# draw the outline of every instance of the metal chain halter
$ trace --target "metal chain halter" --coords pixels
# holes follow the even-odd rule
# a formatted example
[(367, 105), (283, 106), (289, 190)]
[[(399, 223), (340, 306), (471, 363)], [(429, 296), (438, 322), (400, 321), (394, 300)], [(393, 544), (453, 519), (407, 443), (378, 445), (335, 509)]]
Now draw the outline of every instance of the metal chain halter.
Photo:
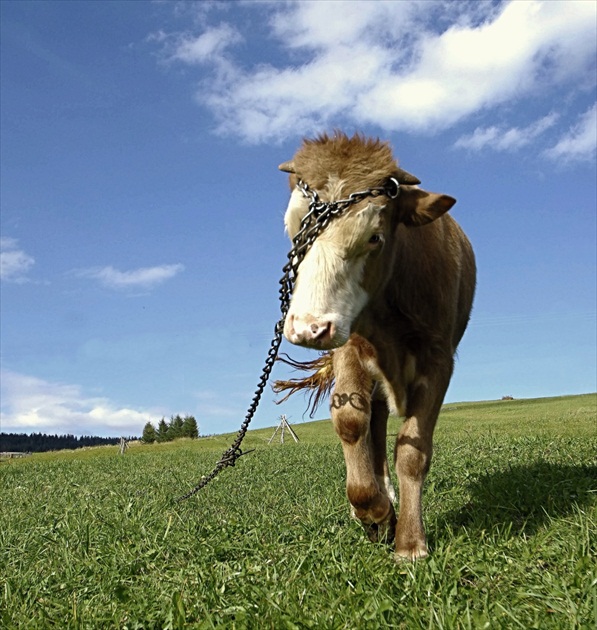
[(296, 187), (309, 201), (309, 210), (302, 220), (299, 231), (292, 240), (292, 247), (287, 256), (288, 261), (283, 268), (283, 275), (280, 281), (279, 295), (281, 312), (281, 317), (275, 326), (273, 339), (269, 348), (256, 391), (235, 439), (229, 448), (224, 452), (212, 471), (203, 477), (194, 488), (179, 498), (178, 501), (183, 501), (194, 495), (211, 481), (225, 468), (229, 466), (233, 467), (238, 459), (254, 450), (242, 451), (240, 446), (246, 434), (249, 425), (257, 409), (267, 382), (276, 360), (283, 335), (283, 330), (297, 276), (298, 269), (306, 254), (315, 240), (334, 218), (343, 213), (346, 209), (368, 197), (386, 196), (392, 199), (398, 197), (400, 185), (397, 179), (391, 177), (385, 186), (373, 187), (363, 191), (352, 193), (345, 199), (325, 202), (321, 201), (317, 192), (309, 187), (305, 182), (299, 179)]

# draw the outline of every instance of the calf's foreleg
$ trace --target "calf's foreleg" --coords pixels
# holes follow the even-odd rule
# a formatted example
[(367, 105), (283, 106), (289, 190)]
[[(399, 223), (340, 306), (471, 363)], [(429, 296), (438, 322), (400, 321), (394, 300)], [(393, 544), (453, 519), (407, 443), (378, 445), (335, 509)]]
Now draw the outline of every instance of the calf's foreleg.
[(431, 463), (433, 432), (449, 380), (452, 368), (432, 378), (419, 379), (419, 383), (409, 389), (405, 420), (397, 437), (395, 448), (395, 462), (399, 483), (399, 514), (395, 539), (395, 550), (397, 558), (414, 559), (427, 556), (428, 552), (422, 517), (422, 495), (423, 483)]
[[(353, 335), (346, 344), (333, 352), (335, 387), (331, 399), (331, 414), (335, 429), (341, 440), (347, 471), (346, 489), (348, 498), (353, 508), (353, 514), (364, 526), (371, 540), (392, 540), (396, 519), (394, 509), (387, 490), (387, 465), (384, 466), (385, 456), (385, 424), (388, 412), (380, 405), (381, 401), (374, 401), (373, 411), (371, 399), (373, 381), (366, 364), (374, 355), (374, 350), (366, 341)], [(372, 411), (377, 424), (375, 434), (371, 431)], [(383, 460), (378, 459), (383, 434)]]

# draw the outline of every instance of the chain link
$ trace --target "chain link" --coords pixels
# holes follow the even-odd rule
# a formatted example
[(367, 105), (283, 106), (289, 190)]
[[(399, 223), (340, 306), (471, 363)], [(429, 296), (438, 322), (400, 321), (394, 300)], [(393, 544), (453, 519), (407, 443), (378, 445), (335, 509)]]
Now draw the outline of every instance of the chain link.
[(303, 180), (298, 180), (297, 187), (309, 201), (309, 210), (301, 222), (300, 228), (292, 241), (292, 247), (287, 257), (288, 261), (283, 268), (283, 275), (279, 282), (280, 286), (279, 293), (281, 316), (274, 329), (274, 334), (254, 396), (235, 439), (229, 448), (224, 452), (212, 471), (207, 475), (203, 476), (197, 485), (191, 490), (176, 500), (183, 501), (194, 495), (209, 483), (225, 468), (229, 466), (233, 467), (239, 458), (255, 450), (242, 451), (240, 446), (247, 432), (250, 423), (258, 407), (262, 395), (276, 360), (283, 336), (283, 330), (300, 264), (315, 240), (334, 218), (340, 215), (349, 207), (368, 197), (386, 196), (393, 199), (398, 196), (400, 185), (395, 178), (391, 178), (386, 186), (370, 188), (366, 190), (350, 194), (347, 199), (327, 202), (321, 201), (317, 192), (309, 187)]

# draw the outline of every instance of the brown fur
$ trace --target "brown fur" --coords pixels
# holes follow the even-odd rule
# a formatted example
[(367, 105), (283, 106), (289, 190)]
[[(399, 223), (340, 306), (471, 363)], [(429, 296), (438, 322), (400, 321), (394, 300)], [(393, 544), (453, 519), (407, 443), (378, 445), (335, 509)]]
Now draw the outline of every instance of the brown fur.
[[(332, 137), (322, 134), (313, 140), (306, 139), (293, 160), (296, 173), (314, 189), (323, 190), (327, 184), (330, 177), (345, 180), (351, 193), (372, 186), (381, 186), (391, 173), (398, 169), (389, 144), (378, 139), (370, 139), (358, 134), (350, 138), (337, 131)], [(334, 151), (321, 151), (322, 146), (334, 146)]]
[[(453, 371), (453, 358), (470, 316), (476, 281), (475, 261), (470, 243), (454, 219), (446, 213), (456, 201), (452, 197), (428, 192), (412, 186), (403, 186), (397, 199), (382, 198), (381, 223), (385, 240), (384, 246), (367, 257), (362, 285), (370, 299), (351, 325), (352, 335), (346, 344), (312, 362), (290, 364), (299, 369), (315, 369), (313, 376), (275, 384), (279, 391), (311, 390), (310, 403), (318, 404), (336, 379), (332, 403), (332, 419), (343, 446), (347, 469), (347, 492), (357, 516), (372, 535), (371, 528), (390, 537), (396, 520), (392, 506), (385, 447), (388, 412), (394, 408), (406, 417), (395, 445), (395, 462), (400, 484), (400, 510), (395, 535), (397, 556), (413, 558), (427, 554), (421, 509), (422, 484), (431, 462), (433, 429)], [(351, 138), (337, 132), (332, 136), (323, 135), (313, 140), (306, 140), (293, 159), (293, 172), (290, 177), (291, 188), (299, 177), (328, 200), (332, 187), (337, 195), (340, 181), (342, 195), (384, 184), (398, 169), (388, 144), (356, 135)], [(347, 216), (370, 203), (366, 200), (347, 210)], [(372, 405), (352, 404), (362, 399), (370, 401)]]

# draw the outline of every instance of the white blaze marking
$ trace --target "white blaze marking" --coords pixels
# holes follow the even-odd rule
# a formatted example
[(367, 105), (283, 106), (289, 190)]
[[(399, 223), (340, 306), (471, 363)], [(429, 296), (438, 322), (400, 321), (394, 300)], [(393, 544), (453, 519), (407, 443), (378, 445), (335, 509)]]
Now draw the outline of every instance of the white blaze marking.
[(298, 233), (300, 226), (302, 220), (308, 211), (308, 201), (304, 196), (302, 192), (295, 188), (292, 192), (285, 215), (284, 220), (286, 231), (291, 240)]
[(321, 323), (328, 322), (335, 326), (338, 346), (348, 339), (352, 322), (368, 301), (368, 295), (361, 285), (365, 261), (363, 256), (353, 261), (344, 259), (333, 243), (318, 239), (313, 244), (300, 266), (290, 311), (294, 316), (294, 324), (295, 332), (299, 333), (314, 320)]
[[(368, 251), (367, 246), (370, 237), (379, 226), (380, 207), (370, 204), (357, 212), (336, 218), (314, 242), (300, 265), (285, 331), (290, 342), (300, 342), (301, 335), (315, 322), (324, 326), (331, 324), (334, 330), (333, 346), (338, 346), (346, 342), (350, 334), (353, 321), (367, 303), (369, 296), (362, 284)], [(285, 223), (291, 239), (300, 227), (300, 221), (309, 207), (300, 191), (294, 190), (285, 215)]]

